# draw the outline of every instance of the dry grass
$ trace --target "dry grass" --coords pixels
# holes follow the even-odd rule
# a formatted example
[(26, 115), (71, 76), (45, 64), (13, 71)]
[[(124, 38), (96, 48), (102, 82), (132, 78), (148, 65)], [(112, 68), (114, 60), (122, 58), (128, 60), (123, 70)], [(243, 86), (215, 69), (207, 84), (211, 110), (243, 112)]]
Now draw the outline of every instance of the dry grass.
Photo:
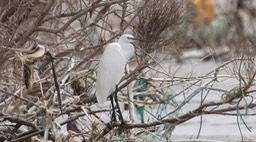
[(184, 1), (166, 0), (159, 1), (157, 0), (148, 0), (150, 1), (146, 1), (143, 5), (143, 9), (138, 15), (139, 21), (136, 28), (137, 30), (138, 35), (146, 39), (147, 39), (148, 43), (145, 43), (143, 47), (145, 51), (149, 53), (158, 49), (162, 50), (165, 47), (173, 43), (179, 39), (180, 34), (184, 32), (185, 30), (184, 26), (186, 23), (185, 15), (186, 17), (185, 3)]

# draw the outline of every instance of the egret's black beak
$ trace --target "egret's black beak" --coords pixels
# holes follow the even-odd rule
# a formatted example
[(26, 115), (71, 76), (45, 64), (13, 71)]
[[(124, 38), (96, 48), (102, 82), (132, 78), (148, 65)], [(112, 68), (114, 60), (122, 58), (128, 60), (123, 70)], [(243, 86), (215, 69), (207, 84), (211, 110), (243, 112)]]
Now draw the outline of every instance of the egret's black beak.
[(129, 38), (135, 41), (145, 42), (149, 42), (146, 40), (147, 39), (137, 37), (131, 38)]

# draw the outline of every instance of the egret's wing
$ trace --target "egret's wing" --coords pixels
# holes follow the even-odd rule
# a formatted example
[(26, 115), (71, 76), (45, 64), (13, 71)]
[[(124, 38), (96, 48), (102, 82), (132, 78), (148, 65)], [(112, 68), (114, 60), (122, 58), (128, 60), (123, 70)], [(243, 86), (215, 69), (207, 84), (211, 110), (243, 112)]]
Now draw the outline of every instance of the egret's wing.
[(108, 45), (103, 54), (100, 61), (99, 66), (97, 77), (96, 86), (96, 93), (97, 101), (100, 103), (104, 103), (109, 95), (115, 90), (115, 86), (119, 83), (124, 73), (125, 61), (124, 57), (122, 53), (120, 45), (117, 43), (112, 43)]

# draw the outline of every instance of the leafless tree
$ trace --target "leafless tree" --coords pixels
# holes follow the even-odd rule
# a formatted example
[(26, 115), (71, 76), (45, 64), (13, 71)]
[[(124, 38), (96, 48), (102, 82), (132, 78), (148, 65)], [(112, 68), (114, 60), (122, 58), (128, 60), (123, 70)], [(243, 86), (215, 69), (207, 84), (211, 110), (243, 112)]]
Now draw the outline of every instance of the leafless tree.
[[(142, 139), (149, 135), (156, 135), (152, 132), (162, 132), (160, 137), (154, 137), (160, 141), (170, 141), (171, 133), (175, 127), (197, 116), (212, 114), (229, 115), (237, 115), (234, 110), (247, 110), (256, 106), (252, 101), (255, 72), (254, 58), (245, 56), (227, 61), (205, 75), (197, 77), (191, 75), (185, 76), (176, 76), (173, 71), (165, 67), (164, 61), (170, 61), (173, 57), (180, 60), (181, 50), (188, 42), (187, 32), (189, 25), (186, 1), (168, 0), (110, 0), (27, 0), (17, 1), (13, 0), (5, 1), (1, 0), (0, 5), (0, 54), (2, 58), (0, 58), (0, 109), (0, 141), (42, 141), (51, 140), (68, 142), (75, 141), (95, 141), (132, 140), (132, 136)], [(123, 33), (131, 33), (146, 40), (146, 42), (136, 44), (136, 55), (131, 62), (132, 70), (122, 78), (123, 83), (117, 89), (125, 95), (119, 95), (119, 101), (126, 105), (129, 101), (126, 89), (129, 84), (133, 85), (134, 105), (141, 108), (147, 116), (142, 116), (140, 121), (130, 122), (128, 118), (126, 124), (108, 121), (100, 116), (110, 116), (110, 108), (94, 109), (96, 102), (94, 94), (95, 90), (96, 71), (98, 67), (99, 57), (104, 49), (105, 45), (113, 41)], [(213, 87), (219, 80), (219, 74), (222, 70), (231, 72), (239, 81), (238, 86), (231, 90), (223, 90)], [(187, 112), (179, 113), (190, 101), (201, 94), (202, 98), (198, 107), (192, 108)], [(208, 92), (216, 91), (220, 96), (220, 101), (214, 102), (208, 100)], [(31, 57), (31, 52), (44, 46), (46, 50), (43, 56)], [(183, 88), (180, 92), (176, 92), (171, 89), (177, 87)], [(188, 90), (197, 87), (189, 94)], [(230, 64), (236, 65), (232, 70)], [(137, 85), (140, 80), (143, 84)], [(253, 112), (246, 115), (255, 115)], [(182, 97), (181, 101), (175, 100)], [(246, 102), (240, 105), (241, 101)], [(156, 55), (160, 53), (160, 57)], [(61, 104), (59, 94), (61, 97)]]

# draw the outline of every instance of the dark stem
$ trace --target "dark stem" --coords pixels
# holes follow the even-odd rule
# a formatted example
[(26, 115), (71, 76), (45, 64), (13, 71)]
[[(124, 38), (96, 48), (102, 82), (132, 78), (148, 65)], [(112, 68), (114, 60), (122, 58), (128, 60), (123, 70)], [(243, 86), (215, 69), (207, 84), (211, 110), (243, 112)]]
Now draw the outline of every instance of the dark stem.
[(110, 99), (112, 107), (112, 110), (111, 121), (116, 121), (114, 122), (118, 121), (116, 119), (115, 108), (114, 104), (114, 100), (113, 95), (115, 94), (111, 95), (110, 94)]
[(124, 120), (122, 115), (121, 110), (119, 106), (117, 94), (118, 92), (118, 85), (116, 85), (115, 94), (114, 92), (114, 97), (118, 111), (120, 120), (121, 120), (121, 124), (124, 124)]
[(52, 70), (54, 80), (55, 86), (57, 92), (59, 107), (62, 115), (63, 111), (62, 108), (62, 104), (60, 92), (59, 85), (57, 79), (57, 77), (54, 65), (54, 60), (50, 52), (48, 52), (46, 53), (49, 58), (50, 58)]

